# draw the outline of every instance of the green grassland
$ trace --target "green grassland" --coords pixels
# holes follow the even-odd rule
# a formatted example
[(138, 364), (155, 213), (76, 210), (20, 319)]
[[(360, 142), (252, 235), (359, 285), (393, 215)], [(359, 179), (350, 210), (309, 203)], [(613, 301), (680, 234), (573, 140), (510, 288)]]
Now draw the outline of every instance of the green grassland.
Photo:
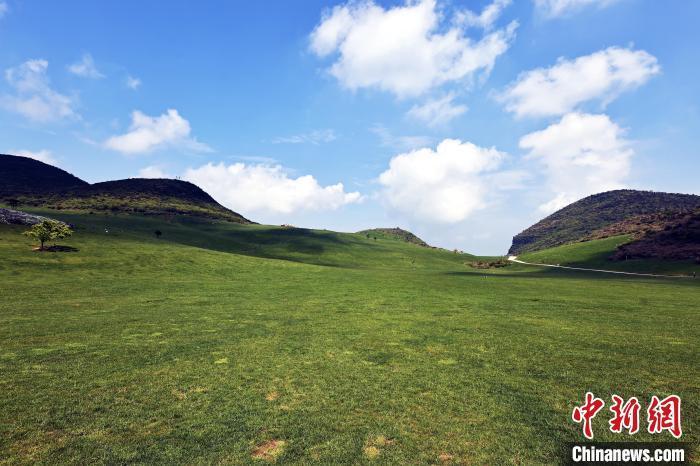
[(690, 260), (684, 261), (666, 261), (647, 259), (634, 259), (622, 261), (613, 261), (609, 259), (617, 247), (632, 240), (631, 235), (622, 235), (601, 239), (574, 243), (534, 252), (521, 254), (518, 258), (527, 262), (570, 266), (629, 272), (680, 275), (690, 275), (694, 272), (700, 276), (700, 264)]
[[(557, 464), (564, 442), (582, 440), (580, 428), (570, 420), (571, 411), (589, 389), (609, 402), (610, 394), (639, 397), (645, 407), (651, 395), (679, 394), (683, 401), (683, 440), (691, 444), (697, 461), (700, 436), (700, 327), (698, 323), (700, 280), (606, 276), (517, 265), (480, 271), (467, 265), (476, 258), (383, 238), (367, 239), (365, 235), (188, 220), (165, 220), (152, 217), (50, 213), (77, 226), (74, 237), (62, 243), (78, 250), (63, 253), (35, 252), (19, 227), (0, 225), (0, 464), (120, 463), (264, 464), (268, 461), (305, 464)], [(594, 419), (596, 440), (628, 440), (607, 430), (608, 411)], [(672, 440), (671, 436), (639, 433), (632, 440)]]

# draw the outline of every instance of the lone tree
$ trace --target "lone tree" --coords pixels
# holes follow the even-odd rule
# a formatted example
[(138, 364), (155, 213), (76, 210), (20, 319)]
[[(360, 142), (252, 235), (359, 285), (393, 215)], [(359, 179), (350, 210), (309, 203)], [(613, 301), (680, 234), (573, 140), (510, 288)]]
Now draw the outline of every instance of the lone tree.
[(60, 222), (53, 222), (53, 236), (52, 240), (55, 242), (57, 240), (61, 240), (67, 238), (71, 236), (73, 232), (72, 228), (68, 225), (64, 223)]
[(162, 236), (162, 232), (159, 230), (155, 230), (155, 232), (154, 233), (157, 238), (160, 238)]
[(7, 199), (7, 203), (11, 209), (15, 210), (19, 205), (20, 203), (18, 199), (12, 198), (11, 199)]
[(64, 239), (72, 235), (73, 231), (68, 225), (60, 222), (49, 220), (45, 220), (34, 225), (27, 231), (24, 234), (29, 237), (36, 239), (40, 244), (39, 250), (44, 251), (44, 245), (47, 241)]

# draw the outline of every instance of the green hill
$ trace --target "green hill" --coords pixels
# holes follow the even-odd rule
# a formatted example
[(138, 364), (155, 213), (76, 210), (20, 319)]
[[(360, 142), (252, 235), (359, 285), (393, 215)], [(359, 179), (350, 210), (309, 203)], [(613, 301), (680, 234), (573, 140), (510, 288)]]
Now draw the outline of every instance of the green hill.
[(430, 247), (427, 243), (417, 236), (409, 231), (404, 230), (398, 227), (394, 228), (377, 228), (359, 231), (358, 234), (374, 238), (393, 239), (425, 247)]
[[(643, 233), (649, 227), (643, 216), (658, 216), (662, 221), (664, 216), (691, 212), (700, 207), (700, 196), (692, 195), (630, 190), (616, 190), (590, 196), (569, 205), (547, 217), (514, 237), (508, 254), (517, 254), (545, 249), (560, 245), (581, 241), (598, 237), (611, 236), (613, 232), (629, 234)], [(627, 224), (625, 228), (621, 226), (617, 230), (611, 227), (622, 222)], [(607, 235), (603, 233), (606, 228), (611, 228)]]
[(686, 255), (659, 255), (626, 253), (623, 251), (634, 251), (636, 241), (632, 235), (621, 235), (605, 238), (567, 244), (546, 249), (520, 254), (518, 259), (531, 263), (557, 265), (628, 272), (685, 275), (700, 274), (700, 263), (694, 257)]
[(221, 205), (199, 187), (186, 181), (169, 179), (130, 179), (90, 184), (58, 168), (29, 158), (6, 155), (0, 155), (0, 200), (9, 205), (44, 207), (53, 209), (95, 212), (134, 213), (148, 215), (184, 215), (247, 224), (252, 222), (241, 215)]

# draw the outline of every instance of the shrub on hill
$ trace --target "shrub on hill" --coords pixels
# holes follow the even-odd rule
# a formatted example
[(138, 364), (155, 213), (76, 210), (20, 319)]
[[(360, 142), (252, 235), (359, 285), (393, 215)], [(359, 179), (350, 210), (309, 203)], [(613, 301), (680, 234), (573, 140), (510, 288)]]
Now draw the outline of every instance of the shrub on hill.
[(694, 260), (700, 263), (700, 210), (691, 214), (677, 215), (669, 220), (662, 228), (651, 230), (630, 243), (620, 246), (612, 257), (613, 260), (623, 260), (645, 258), (649, 258), (669, 260)]
[(501, 268), (510, 265), (510, 262), (506, 259), (502, 258), (497, 260), (487, 261), (474, 261), (467, 263), (470, 267), (478, 269), (486, 269)]

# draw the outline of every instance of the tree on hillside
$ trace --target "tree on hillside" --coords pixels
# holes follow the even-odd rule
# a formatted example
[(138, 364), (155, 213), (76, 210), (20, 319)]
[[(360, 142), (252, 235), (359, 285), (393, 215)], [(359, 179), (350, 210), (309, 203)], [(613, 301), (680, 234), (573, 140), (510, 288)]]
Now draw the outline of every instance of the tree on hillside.
[(10, 198), (12, 199), (7, 199), (7, 203), (11, 209), (16, 210), (20, 203), (18, 199)]
[(34, 225), (27, 231), (23, 234), (29, 237), (36, 239), (40, 244), (39, 250), (44, 251), (44, 245), (47, 241), (64, 239), (72, 235), (72, 229), (64, 223), (51, 220), (45, 220)]
[(155, 230), (155, 232), (154, 233), (157, 238), (160, 238), (162, 236), (162, 232), (159, 230)]

